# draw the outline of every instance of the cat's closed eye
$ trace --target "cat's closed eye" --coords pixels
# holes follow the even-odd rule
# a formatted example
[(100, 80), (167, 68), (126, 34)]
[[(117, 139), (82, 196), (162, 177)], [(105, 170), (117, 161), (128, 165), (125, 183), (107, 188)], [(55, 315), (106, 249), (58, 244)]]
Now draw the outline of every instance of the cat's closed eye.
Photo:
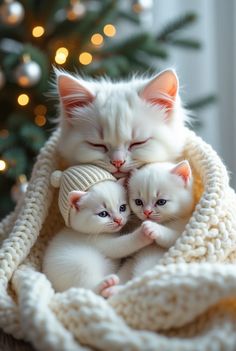
[(135, 147), (141, 146), (142, 145), (146, 143), (149, 139), (148, 137), (148, 139), (141, 141), (136, 141), (130, 144), (129, 149), (130, 150), (131, 150)]
[(108, 150), (107, 146), (104, 144), (93, 143), (88, 141), (87, 142), (88, 144), (93, 147), (96, 148), (102, 149), (104, 152), (107, 152)]

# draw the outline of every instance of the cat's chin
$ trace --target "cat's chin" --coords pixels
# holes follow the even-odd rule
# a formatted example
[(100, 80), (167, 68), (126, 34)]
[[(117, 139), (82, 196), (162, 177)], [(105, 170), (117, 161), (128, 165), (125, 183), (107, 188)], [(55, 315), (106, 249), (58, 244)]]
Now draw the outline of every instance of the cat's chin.
[(128, 176), (129, 172), (125, 172), (115, 171), (117, 172), (113, 172), (112, 175), (116, 178), (118, 179), (121, 178)]

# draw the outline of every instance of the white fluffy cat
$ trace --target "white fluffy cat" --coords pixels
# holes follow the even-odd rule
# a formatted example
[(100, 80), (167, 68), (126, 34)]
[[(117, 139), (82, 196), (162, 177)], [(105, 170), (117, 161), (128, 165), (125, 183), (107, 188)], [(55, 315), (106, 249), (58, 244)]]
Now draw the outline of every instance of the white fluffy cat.
[[(140, 169), (133, 171), (128, 183), (129, 203), (132, 210), (138, 218), (142, 220), (142, 231), (149, 237), (156, 241), (151, 245), (141, 250), (125, 263), (118, 273), (121, 278), (121, 282), (125, 282), (124, 276), (130, 279), (139, 275), (155, 266), (163, 256), (167, 249), (173, 245), (184, 230), (187, 223), (193, 210), (194, 202), (192, 187), (193, 182), (189, 163), (185, 160), (177, 164), (169, 163), (155, 163), (144, 166)], [(119, 286), (115, 287), (109, 288), (104, 291), (105, 296), (109, 296), (120, 290)]]
[(179, 90), (178, 78), (173, 70), (167, 70), (154, 77), (148, 79), (134, 78), (129, 81), (114, 82), (105, 79), (98, 81), (91, 79), (87, 80), (73, 76), (68, 73), (56, 70), (57, 78), (57, 88), (60, 99), (60, 115), (61, 136), (58, 146), (60, 152), (69, 165), (88, 163), (94, 164), (103, 168), (114, 174), (118, 178), (127, 174), (131, 169), (138, 168), (145, 164), (153, 162), (174, 161), (181, 153), (185, 140), (185, 133), (184, 122), (186, 118), (185, 112), (181, 106), (181, 102), (178, 94)]
[(117, 271), (120, 261), (119, 259), (127, 256), (152, 243), (153, 239), (148, 236), (139, 228), (132, 233), (120, 236), (119, 232), (126, 223), (130, 212), (129, 206), (127, 204), (126, 192), (120, 181), (103, 181), (92, 186), (87, 192), (77, 191), (70, 192), (68, 200), (72, 207), (70, 211), (70, 228), (64, 228), (58, 233), (55, 236), (49, 244), (46, 250), (43, 262), (43, 271), (51, 282), (56, 291), (63, 291), (71, 287), (82, 287), (91, 289), (97, 293), (103, 295), (103, 290), (109, 287), (119, 283), (118, 277), (113, 274)]

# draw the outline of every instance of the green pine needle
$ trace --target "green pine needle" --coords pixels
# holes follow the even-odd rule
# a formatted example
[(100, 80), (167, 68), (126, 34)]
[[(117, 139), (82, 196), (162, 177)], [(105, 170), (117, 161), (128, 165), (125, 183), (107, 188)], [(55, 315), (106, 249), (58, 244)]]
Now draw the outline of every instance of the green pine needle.
[(192, 110), (197, 110), (205, 107), (215, 102), (217, 99), (216, 95), (209, 95), (205, 97), (203, 97), (188, 103), (186, 107), (187, 109)]
[(159, 41), (165, 41), (169, 35), (170, 35), (177, 32), (178, 31), (185, 28), (191, 24), (192, 24), (197, 20), (197, 16), (195, 13), (189, 12), (191, 13), (187, 13), (183, 16), (176, 18), (178, 19), (173, 20), (165, 26), (163, 30), (156, 36), (156, 39)]

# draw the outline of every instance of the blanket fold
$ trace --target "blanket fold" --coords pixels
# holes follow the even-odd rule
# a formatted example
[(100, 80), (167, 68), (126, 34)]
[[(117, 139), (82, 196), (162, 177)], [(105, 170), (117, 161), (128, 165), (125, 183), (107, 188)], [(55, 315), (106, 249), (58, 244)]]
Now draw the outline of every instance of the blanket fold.
[(214, 150), (192, 131), (187, 130), (187, 139), (182, 157), (189, 160), (194, 176), (194, 189), (197, 205), (183, 233), (172, 248), (165, 254), (160, 264), (141, 276), (127, 283), (118, 294), (106, 300), (88, 290), (74, 288), (62, 293), (55, 293), (46, 277), (41, 271), (42, 260), (45, 248), (52, 236), (64, 225), (57, 204), (58, 191), (50, 186), (50, 175), (56, 169), (63, 169), (63, 162), (57, 154), (57, 143), (61, 131), (57, 129), (41, 151), (35, 164), (26, 194), (13, 212), (0, 223), (0, 328), (17, 338), (30, 341), (37, 350), (60, 350), (64, 351), (91, 350), (174, 350), (188, 351), (199, 350), (236, 350), (236, 270), (234, 265), (236, 258), (236, 195), (229, 185), (229, 179), (226, 168)]

